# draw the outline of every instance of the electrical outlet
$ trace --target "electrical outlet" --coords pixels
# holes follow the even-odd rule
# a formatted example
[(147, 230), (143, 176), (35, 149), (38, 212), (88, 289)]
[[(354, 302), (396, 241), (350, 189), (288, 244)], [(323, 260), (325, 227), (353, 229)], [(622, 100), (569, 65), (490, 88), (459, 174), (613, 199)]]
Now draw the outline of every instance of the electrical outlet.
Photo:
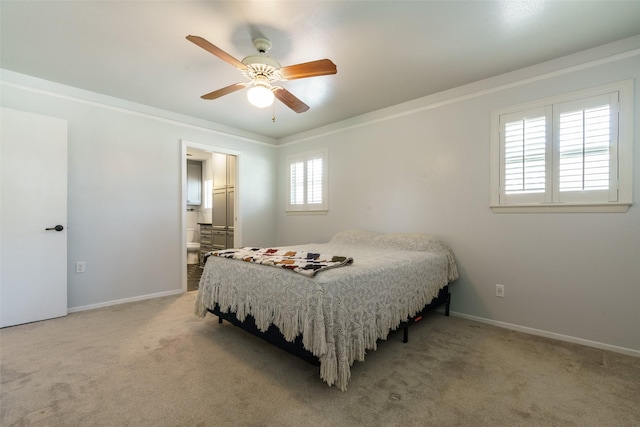
[(499, 297), (504, 297), (504, 285), (500, 284), (496, 284), (496, 296)]
[(85, 262), (83, 261), (79, 261), (77, 262), (76, 263), (76, 273), (84, 273), (85, 271)]

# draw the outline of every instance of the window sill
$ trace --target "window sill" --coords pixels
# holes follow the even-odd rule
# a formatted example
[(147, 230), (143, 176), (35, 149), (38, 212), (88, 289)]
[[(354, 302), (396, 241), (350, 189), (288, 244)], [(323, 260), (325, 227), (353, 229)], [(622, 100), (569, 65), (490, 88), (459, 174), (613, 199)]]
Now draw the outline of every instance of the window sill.
[(291, 215), (324, 215), (328, 213), (328, 210), (285, 210), (286, 214)]
[(567, 203), (519, 205), (494, 205), (490, 206), (494, 213), (622, 213), (626, 212), (633, 203), (630, 202), (626, 203), (613, 203), (591, 204), (571, 204)]

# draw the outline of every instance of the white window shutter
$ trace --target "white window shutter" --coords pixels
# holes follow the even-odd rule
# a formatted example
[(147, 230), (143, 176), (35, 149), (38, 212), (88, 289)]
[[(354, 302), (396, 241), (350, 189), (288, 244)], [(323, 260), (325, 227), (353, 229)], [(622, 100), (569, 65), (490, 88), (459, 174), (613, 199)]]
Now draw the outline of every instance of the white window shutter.
[(633, 95), (633, 80), (625, 81), (492, 111), (491, 170), (491, 206), (494, 212), (625, 212), (632, 203)]
[(545, 147), (546, 143), (545, 130), (545, 116), (539, 116), (505, 123), (505, 193), (540, 192), (545, 191)]
[(539, 203), (544, 201), (548, 185), (547, 178), (548, 139), (550, 135), (548, 128), (551, 116), (551, 109), (544, 107), (500, 116), (500, 144), (502, 156), (501, 161), (500, 181), (502, 182), (500, 199), (502, 203)]
[(307, 203), (312, 204), (323, 204), (323, 158), (315, 158), (307, 162)]
[(554, 199), (561, 202), (590, 201), (611, 201), (611, 187), (616, 185), (615, 175), (613, 178), (611, 172), (617, 170), (615, 153), (617, 144), (617, 92), (570, 102), (562, 103), (557, 106), (556, 120), (558, 124), (556, 172), (558, 177), (554, 190)]
[(288, 211), (327, 211), (327, 197), (326, 150), (302, 154), (287, 158), (287, 162), (289, 170), (289, 200), (287, 206)]
[(304, 162), (295, 162), (290, 164), (290, 205), (300, 205), (304, 204)]

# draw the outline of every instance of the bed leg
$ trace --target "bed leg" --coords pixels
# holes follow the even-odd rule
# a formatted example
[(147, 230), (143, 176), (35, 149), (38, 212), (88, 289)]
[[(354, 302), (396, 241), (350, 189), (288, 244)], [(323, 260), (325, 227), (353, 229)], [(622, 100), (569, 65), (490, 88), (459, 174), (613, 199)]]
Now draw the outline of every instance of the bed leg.
[(449, 292), (447, 295), (447, 297), (445, 309), (445, 316), (449, 316), (450, 307), (450, 303), (451, 295)]
[(408, 341), (408, 325), (404, 327), (403, 334), (403, 343), (407, 343)]
[(221, 324), (223, 323), (223, 319), (220, 317), (218, 317), (218, 323)]

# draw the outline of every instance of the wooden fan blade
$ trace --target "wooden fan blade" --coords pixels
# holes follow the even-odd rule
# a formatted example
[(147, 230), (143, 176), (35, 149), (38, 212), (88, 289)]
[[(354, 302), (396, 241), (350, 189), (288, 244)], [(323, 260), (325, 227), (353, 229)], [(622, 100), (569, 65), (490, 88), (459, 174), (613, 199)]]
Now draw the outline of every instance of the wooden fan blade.
[(280, 68), (280, 74), (284, 80), (290, 80), (311, 77), (334, 74), (337, 74), (337, 67), (330, 59), (323, 59), (304, 63), (298, 64)]
[(236, 83), (209, 93), (201, 96), (202, 99), (211, 100), (216, 99), (220, 97), (234, 92), (243, 88), (247, 87), (251, 83)]
[(296, 97), (290, 92), (283, 87), (275, 86), (273, 89), (274, 96), (283, 103), (297, 113), (301, 113), (307, 111), (310, 107)]
[(209, 42), (205, 39), (198, 36), (189, 35), (185, 38), (188, 40), (211, 53), (216, 56), (235, 67), (241, 70), (245, 70), (247, 67), (245, 64), (235, 58)]

